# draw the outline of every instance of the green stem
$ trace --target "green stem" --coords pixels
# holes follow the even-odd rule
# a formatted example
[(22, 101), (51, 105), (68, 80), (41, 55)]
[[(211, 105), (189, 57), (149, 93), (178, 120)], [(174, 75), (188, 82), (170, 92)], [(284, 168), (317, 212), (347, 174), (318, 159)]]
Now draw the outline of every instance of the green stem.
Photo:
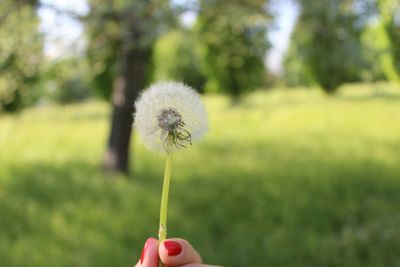
[(160, 216), (159, 235), (158, 233), (159, 241), (161, 242), (165, 240), (167, 235), (167, 219), (168, 201), (169, 189), (171, 176), (172, 168), (172, 152), (171, 152), (167, 154), (167, 156), (165, 165), (165, 169), (163, 185), (161, 201)]

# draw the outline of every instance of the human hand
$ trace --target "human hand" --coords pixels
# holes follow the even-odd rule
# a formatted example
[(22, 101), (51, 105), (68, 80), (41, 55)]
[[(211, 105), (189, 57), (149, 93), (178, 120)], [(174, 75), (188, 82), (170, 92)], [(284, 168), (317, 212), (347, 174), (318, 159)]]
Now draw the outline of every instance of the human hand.
[(164, 241), (159, 244), (158, 240), (154, 238), (149, 238), (146, 242), (142, 252), (141, 258), (134, 267), (158, 267), (159, 259), (163, 262), (166, 267), (218, 267), (214, 266), (202, 264), (202, 260), (200, 256), (197, 251), (193, 248), (189, 242), (183, 239), (176, 238), (168, 239)]

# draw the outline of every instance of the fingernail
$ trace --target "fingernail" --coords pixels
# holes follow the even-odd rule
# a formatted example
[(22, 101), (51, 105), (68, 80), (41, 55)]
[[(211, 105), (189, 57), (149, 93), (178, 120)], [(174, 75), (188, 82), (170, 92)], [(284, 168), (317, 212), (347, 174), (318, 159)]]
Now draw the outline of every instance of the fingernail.
[(164, 243), (164, 247), (166, 248), (168, 256), (174, 256), (180, 254), (182, 250), (182, 246), (177, 242), (173, 241), (165, 241)]
[(147, 247), (149, 242), (151, 238), (147, 239), (147, 240), (142, 251), (140, 260), (140, 264), (142, 264), (145, 256)]

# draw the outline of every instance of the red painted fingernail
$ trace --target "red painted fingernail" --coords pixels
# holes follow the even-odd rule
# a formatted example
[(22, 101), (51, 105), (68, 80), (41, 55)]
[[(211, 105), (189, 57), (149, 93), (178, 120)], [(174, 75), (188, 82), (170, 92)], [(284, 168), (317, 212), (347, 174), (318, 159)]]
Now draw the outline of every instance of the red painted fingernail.
[(149, 242), (151, 238), (147, 239), (147, 240), (142, 251), (140, 260), (140, 264), (142, 264), (145, 256), (147, 247)]
[(166, 241), (164, 242), (164, 246), (166, 249), (169, 257), (170, 256), (174, 256), (180, 254), (182, 250), (182, 246), (177, 242), (173, 241)]

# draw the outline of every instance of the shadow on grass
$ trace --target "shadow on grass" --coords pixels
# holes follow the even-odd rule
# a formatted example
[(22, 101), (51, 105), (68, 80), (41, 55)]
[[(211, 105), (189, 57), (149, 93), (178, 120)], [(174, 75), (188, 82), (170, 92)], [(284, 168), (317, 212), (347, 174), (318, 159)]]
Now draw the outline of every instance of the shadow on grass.
[(0, 220), (0, 261), (2, 266), (24, 266), (28, 261), (30, 266), (130, 266), (133, 261), (131, 254), (138, 255), (145, 239), (153, 231), (157, 224), (152, 225), (148, 223), (156, 216), (155, 201), (158, 196), (148, 190), (143, 189), (131, 180), (125, 179), (112, 179), (99, 171), (97, 167), (79, 162), (70, 162), (60, 165), (43, 163), (9, 166), (9, 173), (13, 176), (4, 184), (0, 184), (0, 209), (2, 213)]
[[(226, 159), (223, 164), (214, 162), (195, 171), (190, 166), (176, 170), (176, 177), (171, 188), (169, 227), (170, 236), (181, 236), (190, 240), (202, 253), (206, 261), (232, 267), (241, 266), (350, 266), (398, 266), (400, 259), (400, 203), (398, 169), (391, 169), (378, 162), (336, 159), (327, 162), (314, 157), (307, 167), (303, 160), (293, 158), (288, 166), (276, 158), (267, 157), (264, 165), (254, 168)], [(0, 261), (3, 266), (24, 266), (28, 261), (30, 266), (122, 266), (130, 266), (139, 255), (144, 240), (157, 232), (159, 200), (161, 185), (160, 171), (149, 160), (136, 168), (135, 177), (128, 179), (111, 179), (94, 165), (73, 161), (58, 165), (48, 163), (26, 164), (9, 166), (8, 173), (13, 176), (0, 185)]]
[[(298, 168), (284, 170), (271, 168), (270, 173), (258, 176), (233, 167), (228, 172), (226, 167), (217, 170), (217, 177), (206, 177), (194, 176), (185, 182), (175, 184), (175, 199), (181, 200), (175, 209), (179, 211), (182, 217), (188, 216), (189, 220), (183, 226), (179, 219), (172, 224), (181, 230), (181, 235), (197, 241), (205, 254), (210, 256), (211, 262), (220, 262), (227, 266), (367, 266), (391, 266), (400, 260), (396, 252), (400, 247), (399, 209), (400, 199), (399, 195), (400, 185), (395, 176), (395, 171), (383, 170), (379, 164), (352, 164), (342, 162), (327, 166), (319, 165), (316, 173), (326, 173), (320, 177), (311, 175), (307, 176), (297, 172)], [(381, 235), (385, 231), (391, 234)]]

